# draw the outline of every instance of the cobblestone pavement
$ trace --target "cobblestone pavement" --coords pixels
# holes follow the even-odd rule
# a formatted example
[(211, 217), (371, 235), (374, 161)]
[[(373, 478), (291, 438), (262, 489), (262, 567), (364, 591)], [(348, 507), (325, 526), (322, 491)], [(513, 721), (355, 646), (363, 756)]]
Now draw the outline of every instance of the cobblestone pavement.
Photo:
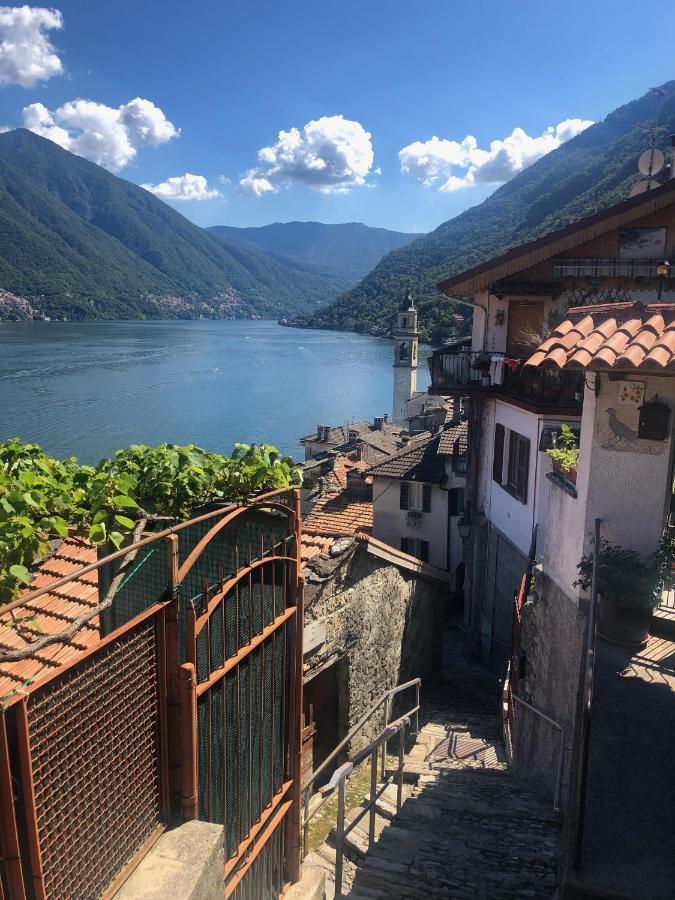
[[(443, 681), (423, 697), (423, 725), (406, 762), (406, 779), (413, 782), (407, 789), (402, 810), (396, 816), (394, 786), (387, 788), (378, 807), (377, 842), (368, 848), (367, 832), (357, 828), (350, 843), (343, 894), (350, 898), (453, 898), (504, 900), (508, 898), (554, 898), (557, 893), (559, 828), (551, 818), (551, 805), (529, 791), (508, 771), (501, 744), (498, 685), (493, 675), (462, 660), (460, 632), (446, 632)], [(310, 862), (324, 866), (331, 877), (335, 851), (330, 837)]]

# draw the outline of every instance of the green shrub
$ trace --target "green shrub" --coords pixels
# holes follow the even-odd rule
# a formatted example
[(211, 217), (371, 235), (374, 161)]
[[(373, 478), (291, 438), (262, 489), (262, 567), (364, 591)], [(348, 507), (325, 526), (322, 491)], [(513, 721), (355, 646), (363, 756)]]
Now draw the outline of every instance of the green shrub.
[(556, 447), (546, 450), (547, 454), (556, 465), (565, 473), (576, 470), (579, 453), (579, 449), (576, 435), (567, 424), (562, 424), (560, 434), (556, 440)]
[[(601, 540), (599, 560), (598, 583), (599, 593), (610, 598), (621, 606), (653, 610), (661, 601), (661, 594), (670, 564), (671, 554), (670, 541), (664, 538), (656, 551), (644, 560), (635, 551)], [(582, 557), (578, 564), (579, 578), (573, 583), (586, 591), (591, 589), (594, 555), (591, 551)]]

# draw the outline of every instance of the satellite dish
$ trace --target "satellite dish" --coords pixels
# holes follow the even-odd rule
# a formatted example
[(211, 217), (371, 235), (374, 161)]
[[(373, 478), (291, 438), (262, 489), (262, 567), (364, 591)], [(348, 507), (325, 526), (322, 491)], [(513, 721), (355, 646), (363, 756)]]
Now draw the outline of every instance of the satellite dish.
[(634, 184), (629, 193), (629, 199), (640, 194), (659, 187), (661, 186), (659, 181), (653, 180), (648, 180), (646, 181), (641, 181)]
[(638, 162), (638, 169), (641, 174), (650, 178), (654, 175), (658, 174), (663, 168), (665, 160), (664, 154), (658, 148), (651, 148), (643, 152), (640, 156)]

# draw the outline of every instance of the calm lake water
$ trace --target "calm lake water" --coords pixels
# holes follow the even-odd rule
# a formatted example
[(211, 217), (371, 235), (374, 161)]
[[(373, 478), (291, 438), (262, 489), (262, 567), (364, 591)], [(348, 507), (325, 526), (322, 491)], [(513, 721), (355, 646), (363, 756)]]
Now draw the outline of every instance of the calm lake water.
[[(73, 455), (90, 464), (131, 443), (195, 443), (210, 450), (230, 452), (235, 441), (272, 443), (299, 460), (303, 455), (297, 439), (320, 423), (335, 424), (391, 412), (393, 344), (389, 341), (345, 333), (289, 329), (268, 321), (170, 321), (98, 323), (10, 323), (0, 325), (0, 441), (16, 435), (25, 441), (39, 442), (47, 452), (59, 457)], [(424, 390), (429, 383), (425, 352), (421, 353), (417, 390)]]

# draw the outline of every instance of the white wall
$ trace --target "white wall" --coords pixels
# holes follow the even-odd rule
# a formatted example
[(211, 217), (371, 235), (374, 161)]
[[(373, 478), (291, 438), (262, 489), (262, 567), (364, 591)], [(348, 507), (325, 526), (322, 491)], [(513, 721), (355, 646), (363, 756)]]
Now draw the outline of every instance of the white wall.
[[(481, 447), (481, 462), (479, 472), (479, 499), (484, 513), (506, 538), (524, 554), (528, 554), (534, 524), (538, 525), (538, 551), (544, 547), (548, 515), (548, 495), (552, 484), (545, 476), (552, 468), (550, 459), (546, 453), (538, 449), (542, 430), (545, 425), (566, 422), (570, 424), (578, 424), (578, 417), (558, 417), (544, 416), (521, 409), (501, 400), (490, 400), (485, 403)], [(527, 503), (523, 504), (492, 479), (495, 427), (498, 423), (509, 429), (517, 432), (530, 440), (530, 461), (527, 498)], [(504, 450), (504, 473), (507, 465), (508, 442), (507, 437)]]
[(447, 569), (447, 540), (448, 494), (437, 485), (432, 485), (431, 500), (431, 512), (422, 514), (420, 529), (410, 530), (406, 524), (407, 510), (400, 510), (400, 480), (374, 476), (373, 481), (373, 536), (399, 550), (402, 537), (429, 541), (429, 563), (441, 569)]
[(595, 517), (602, 518), (601, 534), (609, 541), (632, 549), (645, 556), (654, 551), (659, 541), (671, 489), (671, 455), (673, 451), (672, 431), (675, 414), (675, 378), (636, 375), (636, 380), (645, 384), (645, 397), (649, 400), (655, 393), (670, 403), (671, 438), (663, 442), (648, 441), (627, 435), (628, 441), (617, 437), (610, 424), (610, 408), (613, 412), (614, 429), (620, 431), (622, 424), (636, 434), (638, 425), (638, 409), (619, 403), (619, 391), (623, 381), (610, 382), (606, 375), (600, 376), (600, 393), (596, 401), (594, 386), (596, 376), (589, 372), (585, 391), (577, 481), (577, 499), (567, 496), (556, 485), (551, 485), (548, 506), (549, 528), (543, 560), (544, 571), (572, 598), (580, 593), (572, 585), (577, 576), (577, 562), (590, 547)]

